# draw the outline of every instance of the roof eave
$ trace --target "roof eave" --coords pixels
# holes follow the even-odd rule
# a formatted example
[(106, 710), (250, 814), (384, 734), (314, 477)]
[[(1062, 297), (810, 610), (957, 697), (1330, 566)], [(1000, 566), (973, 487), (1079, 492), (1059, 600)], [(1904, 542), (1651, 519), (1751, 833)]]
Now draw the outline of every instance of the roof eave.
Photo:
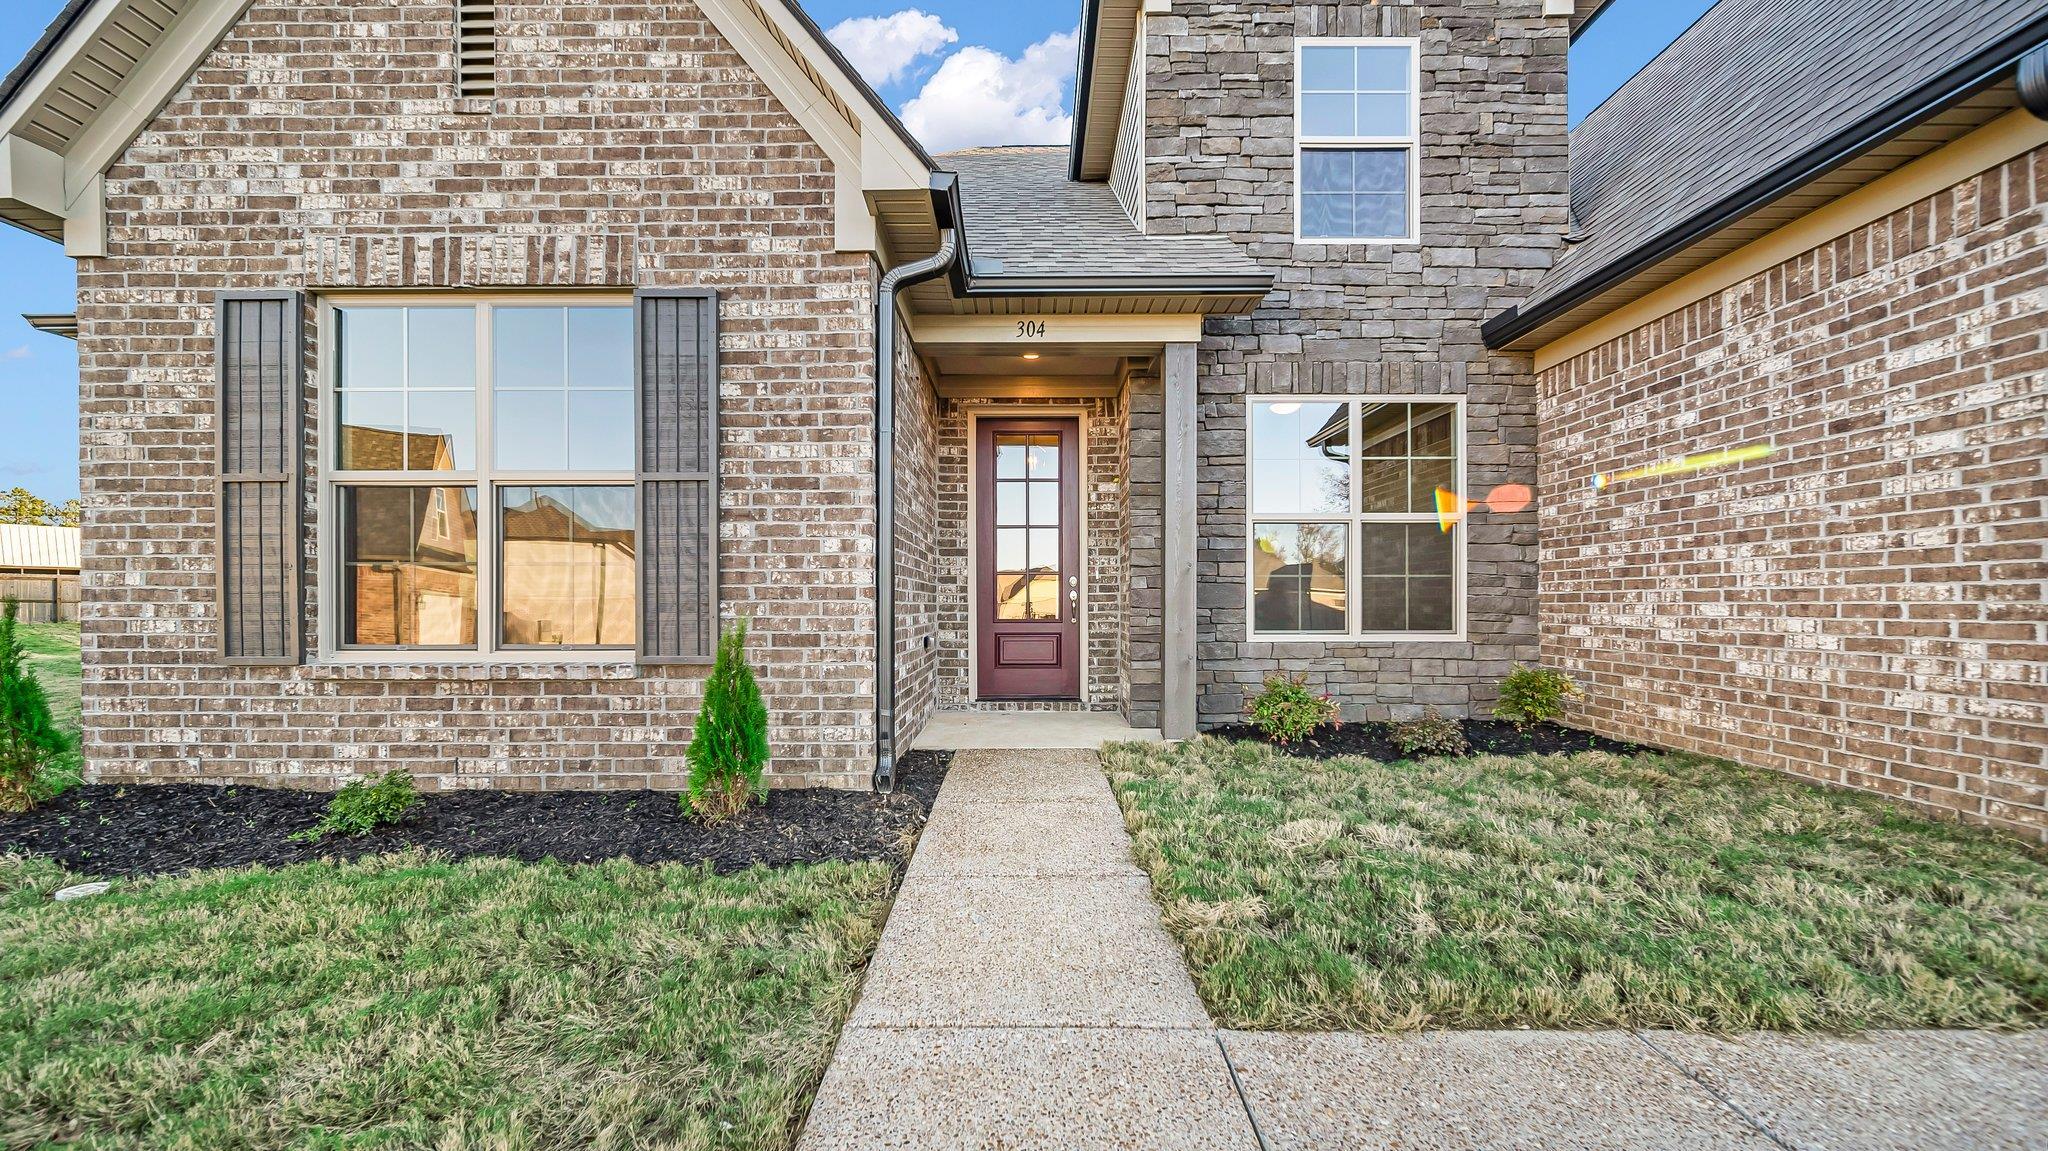
[(1069, 150), (1069, 178), (1079, 182), (1082, 177), (1082, 159), (1085, 149), (1088, 118), (1086, 112), (1092, 91), (1094, 49), (1102, 0), (1083, 0), (1083, 10), (1078, 39), (1074, 118)]
[(2020, 59), (2048, 39), (2048, 15), (2044, 15), (2006, 39), (1976, 55), (1660, 233), (1597, 272), (1528, 307), (1510, 307), (1482, 324), (1482, 340), (1492, 350), (1530, 350), (1546, 341), (1546, 327), (1584, 302), (1619, 286), (1914, 125), (2013, 74)]

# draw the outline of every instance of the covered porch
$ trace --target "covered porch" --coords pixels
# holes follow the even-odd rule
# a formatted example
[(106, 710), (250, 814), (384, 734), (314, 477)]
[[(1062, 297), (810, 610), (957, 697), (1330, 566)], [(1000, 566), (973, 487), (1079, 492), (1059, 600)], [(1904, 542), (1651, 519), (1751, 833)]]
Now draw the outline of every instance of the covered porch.
[[(1111, 186), (1070, 180), (1064, 148), (998, 148), (939, 156), (940, 166), (956, 174), (949, 211), (960, 250), (944, 273), (905, 290), (899, 299), (901, 347), (894, 362), (891, 514), (892, 729), (898, 748), (1095, 746), (1109, 738), (1192, 736), (1197, 718), (1197, 475), (1198, 350), (1207, 316), (1249, 313), (1271, 287), (1271, 277), (1221, 236), (1145, 236)], [(892, 220), (892, 245), (908, 259), (939, 249), (939, 231), (919, 236), (912, 220)]]

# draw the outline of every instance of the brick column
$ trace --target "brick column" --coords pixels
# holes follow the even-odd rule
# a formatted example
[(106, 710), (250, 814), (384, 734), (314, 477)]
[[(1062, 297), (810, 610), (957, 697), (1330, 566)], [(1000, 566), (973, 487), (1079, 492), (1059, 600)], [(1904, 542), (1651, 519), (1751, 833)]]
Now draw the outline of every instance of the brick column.
[(1164, 526), (1163, 694), (1160, 729), (1166, 738), (1185, 738), (1196, 734), (1196, 556), (1199, 542), (1196, 497), (1197, 430), (1196, 348), (1193, 343), (1167, 344), (1164, 357)]

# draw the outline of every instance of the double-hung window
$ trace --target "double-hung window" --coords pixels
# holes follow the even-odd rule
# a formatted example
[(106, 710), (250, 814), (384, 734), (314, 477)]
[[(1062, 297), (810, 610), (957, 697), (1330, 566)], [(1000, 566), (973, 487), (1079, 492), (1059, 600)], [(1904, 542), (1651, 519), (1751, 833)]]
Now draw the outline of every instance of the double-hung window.
[(1305, 242), (1412, 242), (1417, 236), (1419, 46), (1416, 40), (1356, 39), (1312, 39), (1299, 42), (1296, 69), (1297, 238)]
[[(1301, 396), (1256, 398), (1249, 403), (1248, 606), (1253, 639), (1453, 639), (1462, 634), (1463, 522), (1439, 509), (1462, 507), (1462, 407), (1457, 399)], [(1453, 497), (1439, 503), (1439, 488)]]
[(529, 301), (449, 297), (430, 302), (335, 302), (328, 310), (329, 346), (336, 348), (324, 404), (322, 558), (329, 588), (323, 625), (329, 651), (491, 654), (633, 647), (636, 627), (633, 310), (626, 300)]

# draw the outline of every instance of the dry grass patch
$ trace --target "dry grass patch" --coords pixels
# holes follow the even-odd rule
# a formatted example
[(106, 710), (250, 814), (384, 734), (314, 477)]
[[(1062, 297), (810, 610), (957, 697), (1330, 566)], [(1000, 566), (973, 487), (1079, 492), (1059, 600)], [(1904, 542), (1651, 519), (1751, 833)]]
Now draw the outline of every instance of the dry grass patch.
[(108, 895), (58, 905), (49, 894), (69, 879), (48, 862), (0, 856), (0, 862), (0, 1146), (252, 1148), (786, 1148), (807, 1106), (880, 928), (890, 882), (889, 865), (835, 863), (722, 876), (680, 865), (538, 865), (483, 859), (452, 863), (414, 855), (122, 882)]
[(1294, 1029), (1390, 1029), (1503, 1026), (1827, 1030), (1891, 1027), (2037, 1026), (2048, 1020), (2048, 865), (2038, 853), (2002, 836), (1925, 820), (1890, 805), (1692, 756), (1600, 753), (1402, 762), (1293, 759), (1262, 745), (1203, 738), (1179, 746), (1115, 745), (1103, 756), (1144, 864), (1211, 1012), (1226, 1027)]

